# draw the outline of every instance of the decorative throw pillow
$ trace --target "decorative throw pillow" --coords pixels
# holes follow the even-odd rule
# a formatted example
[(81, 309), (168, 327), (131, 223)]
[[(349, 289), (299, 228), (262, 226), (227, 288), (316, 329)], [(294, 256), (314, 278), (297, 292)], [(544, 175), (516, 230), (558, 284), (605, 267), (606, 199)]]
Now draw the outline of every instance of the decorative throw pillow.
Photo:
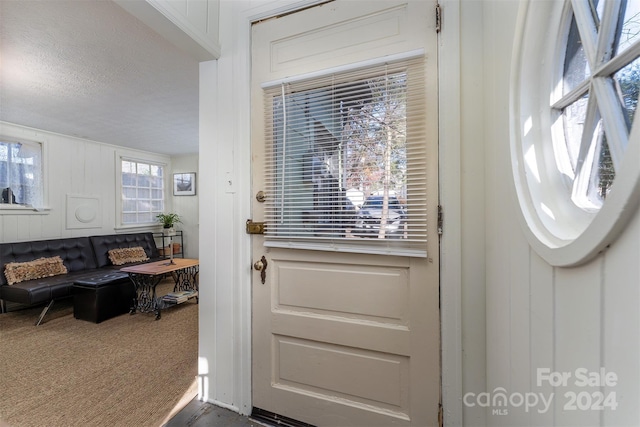
[(113, 249), (108, 251), (108, 255), (113, 265), (121, 265), (129, 263), (145, 261), (149, 259), (146, 254), (146, 253), (142, 247), (131, 247), (125, 248)]
[(67, 273), (67, 269), (60, 256), (54, 256), (56, 257), (42, 258), (27, 262), (13, 262), (5, 264), (5, 276), (9, 285), (24, 281), (58, 275)]

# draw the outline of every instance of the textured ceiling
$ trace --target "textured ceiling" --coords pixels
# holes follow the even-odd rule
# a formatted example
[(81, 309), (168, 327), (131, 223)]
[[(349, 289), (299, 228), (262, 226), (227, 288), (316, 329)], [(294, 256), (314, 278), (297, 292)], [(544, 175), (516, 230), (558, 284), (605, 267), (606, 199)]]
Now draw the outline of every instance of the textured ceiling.
[(0, 0), (0, 120), (13, 123), (116, 145), (172, 155), (198, 152), (198, 62), (109, 0), (50, 0), (28, 1)]

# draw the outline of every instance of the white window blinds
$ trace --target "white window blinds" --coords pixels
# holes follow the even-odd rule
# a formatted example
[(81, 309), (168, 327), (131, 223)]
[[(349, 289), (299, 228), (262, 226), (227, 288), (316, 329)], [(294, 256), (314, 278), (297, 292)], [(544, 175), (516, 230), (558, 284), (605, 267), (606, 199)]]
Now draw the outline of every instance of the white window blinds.
[(424, 67), (424, 56), (340, 73), (334, 73), (265, 89), (265, 179), (267, 198), (265, 205), (266, 246), (354, 252), (426, 256), (426, 138), (425, 125), (426, 103)]

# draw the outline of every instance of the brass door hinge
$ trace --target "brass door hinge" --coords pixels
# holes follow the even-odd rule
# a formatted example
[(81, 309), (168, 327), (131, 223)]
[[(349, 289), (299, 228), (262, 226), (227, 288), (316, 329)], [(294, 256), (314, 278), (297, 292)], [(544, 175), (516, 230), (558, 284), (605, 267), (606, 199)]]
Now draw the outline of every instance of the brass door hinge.
[(264, 222), (254, 222), (253, 220), (249, 219), (246, 222), (246, 233), (249, 234), (263, 234), (265, 233), (265, 229), (266, 227)]
[(436, 25), (435, 27), (436, 33), (440, 33), (442, 25), (442, 10), (440, 4), (436, 4), (435, 9), (435, 15)]

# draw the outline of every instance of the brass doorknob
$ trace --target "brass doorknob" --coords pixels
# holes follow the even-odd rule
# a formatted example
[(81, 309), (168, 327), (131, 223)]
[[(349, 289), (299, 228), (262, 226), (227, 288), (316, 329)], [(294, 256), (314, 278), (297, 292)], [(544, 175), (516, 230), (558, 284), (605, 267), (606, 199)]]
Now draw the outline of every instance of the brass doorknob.
[(260, 260), (256, 261), (253, 266), (254, 270), (260, 271), (260, 273), (262, 284), (265, 284), (266, 276), (266, 271), (268, 263), (265, 256), (263, 255)]

